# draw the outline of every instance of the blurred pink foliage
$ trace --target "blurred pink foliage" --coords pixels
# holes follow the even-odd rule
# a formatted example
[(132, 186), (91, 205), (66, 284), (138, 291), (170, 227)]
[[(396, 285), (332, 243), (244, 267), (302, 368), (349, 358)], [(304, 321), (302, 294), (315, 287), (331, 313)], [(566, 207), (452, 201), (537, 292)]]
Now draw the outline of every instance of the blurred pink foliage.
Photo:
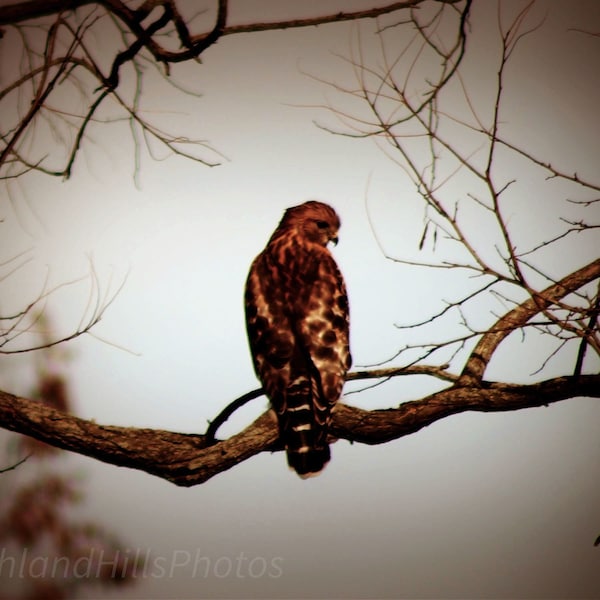
[[(71, 518), (73, 506), (84, 502), (80, 478), (60, 471), (51, 463), (65, 452), (27, 436), (18, 436), (17, 444), (10, 444), (11, 456), (16, 449), (19, 457), (27, 457), (27, 461), (0, 475), (0, 482), (5, 484), (5, 492), (1, 498), (0, 539), (0, 600), (60, 600), (73, 596), (75, 590), (96, 585), (119, 585), (133, 581), (136, 570), (142, 567), (141, 558), (132, 559), (117, 537), (100, 524), (93, 522), (80, 522)], [(57, 352), (48, 347), (43, 353), (35, 387), (30, 396), (58, 410), (71, 413), (72, 405), (66, 377), (57, 366)], [(24, 478), (35, 466), (40, 467), (33, 477)], [(7, 457), (1, 462), (7, 465)]]

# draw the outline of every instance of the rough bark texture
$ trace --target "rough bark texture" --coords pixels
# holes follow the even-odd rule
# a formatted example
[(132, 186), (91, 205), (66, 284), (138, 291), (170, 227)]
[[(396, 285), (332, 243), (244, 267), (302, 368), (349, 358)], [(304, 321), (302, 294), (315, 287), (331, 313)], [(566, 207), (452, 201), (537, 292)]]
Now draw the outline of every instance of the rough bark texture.
[[(31, 436), (43, 442), (115, 465), (138, 469), (165, 479), (181, 486), (197, 485), (263, 451), (277, 450), (277, 428), (269, 413), (265, 413), (247, 428), (231, 438), (208, 445), (205, 435), (185, 434), (161, 430), (132, 428), (102, 425), (66, 414), (31, 400), (0, 391), (0, 427)], [(579, 377), (560, 377), (528, 385), (514, 385), (483, 382), (479, 385), (463, 387), (456, 384), (420, 400), (406, 402), (394, 409), (368, 411), (339, 404), (334, 414), (331, 434), (335, 437), (368, 444), (384, 443), (412, 433), (442, 418), (468, 410), (490, 412), (541, 406), (577, 396), (600, 397), (600, 375), (583, 375)]]

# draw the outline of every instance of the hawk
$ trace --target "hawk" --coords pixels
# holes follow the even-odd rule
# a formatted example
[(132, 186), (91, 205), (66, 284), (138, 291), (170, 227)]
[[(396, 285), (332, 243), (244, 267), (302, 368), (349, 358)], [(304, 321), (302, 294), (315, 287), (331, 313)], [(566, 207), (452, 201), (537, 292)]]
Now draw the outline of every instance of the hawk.
[(351, 365), (349, 345), (349, 309), (344, 280), (327, 246), (330, 241), (337, 245), (340, 219), (332, 207), (317, 201), (310, 201), (287, 209), (265, 248), (252, 263), (246, 283), (245, 296), (246, 325), (254, 367), (277, 416), (280, 439), (286, 449), (288, 465), (304, 478), (319, 473), (330, 459), (330, 451), (327, 439), (332, 410), (340, 397), (346, 374)]

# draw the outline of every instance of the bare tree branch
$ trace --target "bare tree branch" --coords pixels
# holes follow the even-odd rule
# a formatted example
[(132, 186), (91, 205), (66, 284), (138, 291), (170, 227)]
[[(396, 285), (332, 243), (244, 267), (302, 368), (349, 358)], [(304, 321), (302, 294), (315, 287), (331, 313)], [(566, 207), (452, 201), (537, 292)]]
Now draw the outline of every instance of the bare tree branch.
[[(422, 259), (407, 255), (397, 256), (385, 251), (382, 242), (378, 241), (385, 257), (400, 264), (431, 269), (461, 270), (466, 291), (459, 300), (442, 299), (443, 305), (430, 316), (401, 327), (412, 339), (392, 356), (393, 360), (422, 351), (411, 364), (415, 365), (442, 350), (452, 351), (451, 362), (464, 359), (460, 380), (481, 380), (500, 342), (513, 333), (535, 330), (551, 337), (557, 343), (548, 346), (548, 354), (539, 358), (543, 367), (573, 341), (579, 342), (580, 353), (589, 346), (600, 355), (593, 300), (585, 294), (598, 274), (597, 261), (558, 280), (547, 255), (573, 232), (590, 239), (597, 225), (589, 220), (559, 218), (567, 227), (540, 240), (515, 234), (516, 208), (526, 200), (515, 195), (514, 169), (507, 169), (506, 154), (528, 163), (532, 172), (556, 179), (578, 191), (596, 193), (598, 184), (553, 165), (507, 137), (503, 105), (507, 94), (505, 70), (516, 55), (516, 48), (524, 37), (538, 32), (545, 18), (535, 18), (533, 1), (506, 9), (498, 3), (498, 55), (490, 57), (490, 70), (497, 75), (488, 105), (476, 106), (460, 63), (455, 70), (454, 88), (445, 86), (444, 65), (436, 72), (428, 61), (439, 57), (451, 63), (452, 49), (460, 48), (461, 31), (450, 11), (442, 29), (446, 38), (433, 33), (443, 12), (431, 10), (429, 20), (412, 19), (402, 25), (413, 25), (423, 41), (416, 51), (413, 38), (386, 35), (389, 28), (379, 29), (380, 48), (374, 59), (364, 50), (360, 35), (347, 60), (354, 70), (357, 87), (328, 82), (336, 92), (362, 102), (354, 113), (336, 108), (335, 102), (326, 107), (344, 123), (345, 130), (331, 132), (352, 137), (373, 137), (388, 155), (410, 178), (425, 207), (424, 225), (418, 251), (428, 251), (427, 242), (432, 240), (434, 252), (443, 243), (441, 258)], [(470, 324), (471, 307), (476, 307), (493, 317), (495, 313), (486, 306), (486, 298), (495, 298), (511, 308), (483, 327)], [(422, 336), (444, 324), (461, 325), (458, 333), (443, 339)], [(475, 288), (467, 279), (482, 277), (486, 283)], [(451, 184), (457, 176), (461, 176), (459, 190)], [(578, 205), (588, 207), (596, 200), (584, 200)], [(458, 313), (459, 323), (449, 320)], [(423, 104), (422, 97), (435, 99)], [(531, 300), (523, 305), (523, 296)], [(469, 190), (461, 196), (460, 188)]]
[[(91, 331), (116, 299), (126, 283), (126, 276), (114, 291), (109, 281), (106, 291), (102, 292), (99, 278), (92, 262), (90, 260), (90, 275), (60, 284), (47, 291), (47, 279), (44, 283), (42, 290), (33, 301), (29, 302), (24, 308), (13, 314), (0, 314), (0, 355), (21, 354), (35, 350), (46, 349), (71, 340)], [(44, 305), (50, 296), (61, 288), (74, 285), (89, 280), (89, 291), (87, 305), (83, 311), (79, 324), (67, 335), (52, 335), (42, 327), (40, 330), (37, 326), (46, 324)], [(23, 341), (27, 334), (35, 337), (36, 341), (32, 342)]]
[[(210, 445), (204, 435), (174, 433), (169, 431), (99, 425), (58, 411), (38, 402), (22, 398), (0, 391), (0, 426), (63, 449), (72, 451), (115, 465), (138, 469), (185, 487), (200, 484), (261, 452), (277, 450), (277, 425), (268, 411), (242, 432), (226, 440)], [(339, 404), (334, 412), (331, 433), (334, 437), (367, 444), (380, 444), (411, 434), (440, 419), (466, 411), (494, 412), (542, 406), (577, 396), (600, 397), (600, 375), (583, 375), (579, 377), (560, 377), (528, 385), (517, 385), (483, 382), (475, 386), (454, 386), (416, 401), (403, 403), (396, 409), (368, 411)]]
[[(422, 375), (430, 375), (446, 381), (456, 381), (459, 377), (447, 371), (448, 365), (437, 366), (419, 365), (404, 367), (354, 371), (347, 374), (346, 381), (373, 379), (389, 379), (393, 377), (419, 374)], [(258, 388), (240, 396), (229, 404), (210, 422), (205, 434), (206, 444), (211, 444), (216, 442), (216, 434), (221, 425), (225, 423), (234, 412), (251, 401), (266, 394), (262, 388)]]
[[(355, 87), (331, 83), (334, 90), (360, 102), (365, 111), (354, 114), (329, 107), (349, 131), (337, 132), (350, 137), (373, 137), (411, 180), (424, 208), (423, 229), (417, 252), (452, 248), (448, 255), (384, 256), (399, 263), (482, 278), (485, 284), (466, 283), (457, 301), (441, 300), (444, 307), (402, 329), (416, 337), (424, 331), (428, 337), (411, 340), (393, 356), (410, 364), (352, 372), (347, 379), (383, 380), (398, 376), (427, 375), (443, 382), (446, 388), (387, 410), (364, 410), (340, 404), (334, 414), (331, 436), (368, 444), (384, 443), (412, 433), (440, 419), (469, 410), (491, 412), (541, 406), (579, 396), (600, 397), (600, 375), (582, 372), (587, 349), (600, 354), (600, 333), (598, 329), (600, 258), (567, 274), (557, 273), (551, 260), (541, 261), (574, 232), (588, 236), (598, 226), (589, 219), (562, 219), (559, 230), (539, 239), (519, 239), (506, 205), (518, 184), (513, 169), (504, 170), (503, 151), (543, 175), (545, 183), (559, 180), (562, 185), (597, 196), (600, 185), (539, 156), (508, 137), (502, 109), (507, 94), (505, 71), (521, 40), (541, 26), (533, 21), (534, 2), (526, 2), (505, 24), (499, 10), (497, 72), (491, 106), (477, 107), (463, 72), (472, 0), (399, 1), (368, 9), (272, 22), (229, 24), (227, 0), (217, 0), (198, 34), (180, 12), (176, 0), (145, 0), (137, 6), (118, 0), (73, 0), (66, 2), (33, 0), (0, 8), (0, 24), (17, 33), (23, 70), (0, 91), (0, 102), (10, 104), (14, 122), (7, 121), (0, 132), (0, 179), (19, 177), (32, 171), (69, 177), (89, 130), (96, 124), (125, 120), (130, 126), (136, 147), (151, 138), (170, 151), (212, 165), (217, 163), (182, 147), (185, 142), (207, 150), (206, 142), (169, 134), (143, 116), (140, 100), (145, 61), (165, 71), (164, 77), (170, 77), (169, 65), (197, 58), (224, 35), (320, 25), (358, 19), (370, 19), (401, 10), (402, 19), (379, 26), (380, 55), (371, 61), (359, 35), (347, 63), (356, 75)], [(261, 452), (280, 450), (275, 423), (266, 412), (242, 432), (226, 440), (216, 440), (217, 430), (235, 410), (263, 392), (255, 389), (230, 403), (210, 424), (205, 435), (101, 425), (74, 417), (42, 404), (0, 391), (0, 426), (61, 448), (113, 464), (139, 469), (183, 486), (196, 485)], [(576, 346), (567, 374), (522, 385), (483, 379), (500, 346), (512, 333), (527, 337), (530, 331), (553, 341), (539, 358), (540, 371), (566, 347)], [(0, 350), (35, 324), (34, 310), (48, 294), (45, 290), (24, 309), (0, 318), (3, 328)], [(96, 57), (87, 35), (100, 21), (116, 27), (120, 40), (103, 63)], [(58, 168), (35, 143), (37, 123), (43, 123), (63, 145), (66, 156)], [(52, 106), (55, 90), (66, 82), (73, 86), (83, 103), (82, 110)], [(91, 302), (91, 315), (72, 335), (38, 346), (47, 347), (81, 334), (96, 323), (111, 300)], [(121, 85), (125, 68), (132, 68), (136, 77), (133, 92)], [(440, 340), (437, 325), (457, 315), (450, 333)], [(481, 305), (487, 320), (483, 326), (466, 310)], [(598, 202), (597, 197), (570, 201), (580, 211)], [(120, 116), (99, 111), (112, 100)], [(466, 178), (459, 193), (450, 186), (458, 175)], [(45, 36), (43, 47), (33, 42), (30, 29)], [(484, 216), (486, 236), (480, 235), (480, 216)], [(54, 16), (32, 26), (28, 21)], [(441, 366), (429, 365), (435, 353)]]
[(590, 338), (598, 327), (598, 319), (600, 315), (600, 281), (599, 279), (598, 289), (594, 303), (590, 313), (588, 322), (585, 327), (584, 334), (581, 340), (574, 369), (574, 376), (577, 377), (581, 375), (585, 356), (587, 348), (590, 343)]
[[(302, 19), (294, 19), (282, 21), (254, 23), (250, 24), (229, 26), (224, 29), (224, 35), (240, 33), (315, 26), (338, 22), (365, 19), (373, 19), (386, 14), (404, 9), (414, 8), (423, 3), (423, 0), (401, 0), (384, 6), (357, 11), (351, 11), (347, 12), (341, 11), (328, 15)], [(456, 4), (464, 0), (441, 0), (439, 4)]]
[[(179, 135), (157, 134), (158, 129), (142, 118), (136, 99), (130, 103), (117, 93), (123, 66), (131, 64), (141, 79), (143, 71), (137, 66), (143, 52), (155, 65), (163, 65), (168, 72), (169, 65), (198, 59), (203, 52), (224, 35), (313, 26), (360, 19), (372, 19), (392, 12), (418, 8), (425, 0), (410, 0), (398, 1), (359, 11), (341, 11), (309, 18), (228, 25), (228, 0), (215, 0), (216, 15), (212, 29), (192, 33), (175, 0), (147, 0), (133, 9), (129, 3), (118, 0), (73, 0), (65, 2), (31, 0), (0, 7), (0, 26), (15, 28), (20, 34), (24, 54), (29, 65), (28, 70), (0, 91), (0, 100), (16, 90), (22, 90), (25, 83), (32, 82), (37, 91), (28, 103), (24, 100), (27, 112), (18, 122), (16, 130), (0, 131), (0, 138), (4, 146), (0, 151), (0, 178), (7, 179), (21, 176), (33, 169), (54, 176), (69, 177), (83, 141), (96, 113), (113, 97), (144, 131), (156, 137), (170, 150), (211, 166), (218, 163), (190, 153), (182, 153), (175, 150)], [(68, 123), (77, 132), (72, 143), (65, 140), (67, 154), (66, 165), (62, 168), (48, 168), (45, 159), (32, 159), (19, 143), (27, 131), (33, 133), (38, 119), (45, 118), (50, 126), (54, 128), (49, 112), (49, 101), (57, 84), (67, 81), (78, 85), (86, 107), (77, 124)], [(89, 31), (93, 31), (104, 15), (109, 15), (121, 38), (123, 48), (105, 49), (104, 53), (114, 53), (108, 72), (99, 65), (84, 38)], [(39, 33), (47, 30), (48, 42), (42, 63), (25, 30), (30, 21), (55, 16), (53, 24), (48, 26), (43, 19), (36, 27)], [(82, 69), (96, 80), (96, 90), (80, 81), (79, 73)], [(465, 0), (436, 0), (442, 5), (452, 5)], [(58, 50), (57, 41), (63, 46), (70, 39), (66, 51)], [(204, 149), (207, 143), (197, 140), (199, 147)]]
[[(419, 400), (404, 403), (395, 409), (367, 411), (339, 404), (335, 411), (331, 434), (336, 437), (369, 444), (379, 444), (413, 433), (439, 419), (468, 410), (493, 412), (548, 405), (553, 402), (579, 396), (600, 397), (600, 375), (563, 376), (526, 385), (486, 381), (482, 379), (485, 368), (501, 342), (512, 332), (522, 327), (535, 315), (546, 310), (550, 305), (589, 282), (600, 278), (600, 258), (506, 313), (479, 341), (469, 358), (459, 379), (447, 372), (447, 365), (436, 367), (415, 365), (407, 369), (383, 369), (354, 373), (349, 379), (377, 378), (413, 374), (426, 374), (453, 382), (449, 387)], [(105, 426), (67, 415), (40, 403), (0, 391), (0, 426), (24, 434), (51, 445), (83, 454), (112, 464), (140, 469), (183, 486), (198, 484), (262, 451), (278, 449), (278, 437), (276, 424), (267, 412), (242, 432), (226, 440), (215, 443), (214, 436), (218, 427), (235, 410), (247, 401), (261, 394), (258, 390), (249, 393), (234, 402), (213, 421), (206, 435), (186, 434), (155, 430)]]
[(573, 292), (590, 282), (600, 277), (600, 258), (565, 277), (558, 283), (551, 286), (542, 292), (534, 294), (530, 299), (515, 308), (500, 318), (490, 330), (483, 335), (475, 347), (465, 365), (461, 378), (468, 379), (481, 380), (486, 367), (489, 363), (493, 354), (499, 345), (507, 336), (521, 328), (534, 316), (540, 312), (545, 310), (568, 294)]
[(31, 456), (31, 454), (28, 454), (23, 458), (19, 460), (15, 463), (7, 467), (1, 468), (0, 470), (0, 474), (8, 472), (14, 470), (27, 461)]
[[(135, 19), (142, 21), (156, 6), (163, 6), (168, 3), (163, 0), (153, 0), (144, 2), (137, 10), (132, 10), (124, 3), (117, 0), (31, 0), (27, 2), (22, 2), (0, 7), (0, 26), (16, 23), (54, 14), (61, 11), (74, 10), (83, 6), (96, 4), (105, 5), (129, 24)], [(303, 19), (293, 19), (274, 22), (264, 22), (241, 25), (229, 26), (225, 28), (224, 34), (230, 34), (296, 27), (306, 27), (357, 19), (373, 18), (396, 11), (417, 6), (425, 0), (400, 0), (378, 7), (357, 11), (342, 11), (332, 14)], [(455, 4), (463, 0), (440, 0), (442, 4)]]

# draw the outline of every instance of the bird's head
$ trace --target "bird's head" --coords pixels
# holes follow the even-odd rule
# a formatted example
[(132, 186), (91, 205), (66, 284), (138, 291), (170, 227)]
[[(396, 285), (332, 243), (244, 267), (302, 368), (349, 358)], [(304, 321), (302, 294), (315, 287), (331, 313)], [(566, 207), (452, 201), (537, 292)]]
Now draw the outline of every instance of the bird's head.
[(289, 227), (293, 228), (300, 237), (314, 243), (325, 246), (331, 241), (336, 245), (338, 241), (338, 231), (340, 227), (340, 220), (334, 209), (330, 206), (324, 203), (316, 201), (309, 201), (300, 205), (288, 209), (285, 214), (282, 223)]

